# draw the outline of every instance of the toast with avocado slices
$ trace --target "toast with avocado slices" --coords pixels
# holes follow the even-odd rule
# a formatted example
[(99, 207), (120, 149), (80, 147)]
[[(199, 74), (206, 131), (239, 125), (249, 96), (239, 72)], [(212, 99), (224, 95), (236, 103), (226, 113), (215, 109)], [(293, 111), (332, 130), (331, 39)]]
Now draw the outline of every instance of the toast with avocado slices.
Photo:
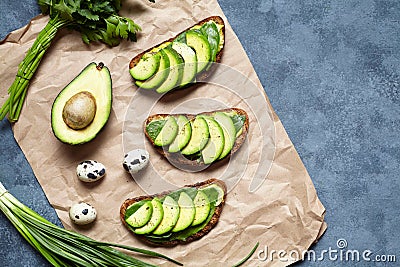
[(210, 232), (213, 227), (217, 224), (223, 209), (225, 202), (227, 191), (225, 183), (221, 180), (212, 178), (192, 185), (188, 185), (173, 191), (168, 191), (158, 194), (141, 196), (125, 200), (121, 206), (120, 211), (120, 218), (124, 225), (141, 240), (147, 243), (158, 246), (175, 246), (179, 244), (185, 244), (201, 238)]
[(144, 131), (147, 138), (158, 152), (164, 156), (174, 165), (181, 168), (194, 170), (203, 168), (218, 161), (228, 158), (240, 149), (246, 138), (249, 126), (249, 119), (247, 114), (244, 110), (237, 108), (231, 108), (196, 114), (157, 114), (149, 116), (144, 123)]
[(195, 83), (198, 78), (204, 79), (212, 73), (212, 62), (220, 62), (222, 57), (225, 40), (225, 25), (223, 19), (218, 16), (211, 16), (184, 30), (174, 37), (144, 51), (133, 58), (129, 64), (129, 72), (134, 80), (135, 84), (142, 89), (149, 89), (154, 90), (159, 93), (165, 93), (178, 88), (186, 88), (191, 84)]

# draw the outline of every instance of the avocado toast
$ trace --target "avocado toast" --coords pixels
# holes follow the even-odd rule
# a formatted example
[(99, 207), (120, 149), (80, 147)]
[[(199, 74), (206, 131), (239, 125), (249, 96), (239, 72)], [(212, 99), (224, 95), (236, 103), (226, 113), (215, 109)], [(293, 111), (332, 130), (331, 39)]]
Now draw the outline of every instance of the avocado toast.
[(227, 192), (226, 186), (224, 182), (214, 178), (191, 185), (187, 185), (177, 190), (164, 192), (159, 194), (136, 197), (125, 200), (121, 206), (120, 211), (120, 217), (125, 226), (136, 235), (140, 239), (149, 244), (160, 246), (174, 246), (191, 242), (200, 238), (210, 232), (213, 227), (217, 224), (224, 206)]
[(130, 62), (129, 67), (129, 71), (134, 80), (135, 84), (142, 89), (149, 89), (154, 90), (159, 93), (165, 93), (177, 88), (185, 88), (189, 85), (196, 82), (196, 79), (201, 76), (202, 79), (206, 78), (211, 72), (212, 68), (212, 62), (220, 62), (222, 56), (225, 40), (225, 25), (223, 19), (218, 16), (211, 16), (203, 20), (181, 32), (174, 37), (144, 51), (133, 58)]
[(144, 123), (144, 131), (147, 138), (158, 152), (167, 158), (174, 165), (187, 169), (195, 169), (203, 167), (228, 158), (239, 150), (246, 138), (249, 126), (249, 119), (247, 114), (244, 110), (237, 108), (231, 108), (196, 114), (157, 114), (149, 116)]

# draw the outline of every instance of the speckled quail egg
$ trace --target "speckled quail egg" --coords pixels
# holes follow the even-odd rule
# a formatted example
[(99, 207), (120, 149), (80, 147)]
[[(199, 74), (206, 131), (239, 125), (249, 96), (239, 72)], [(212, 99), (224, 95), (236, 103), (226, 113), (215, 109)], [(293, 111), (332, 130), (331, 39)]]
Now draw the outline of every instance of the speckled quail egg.
[(85, 225), (91, 223), (96, 219), (97, 215), (97, 213), (95, 208), (89, 204), (82, 202), (75, 204), (70, 208), (69, 212), (69, 216), (73, 223), (80, 225)]
[(105, 166), (101, 163), (94, 160), (86, 160), (79, 163), (76, 169), (76, 172), (79, 179), (84, 182), (94, 182), (104, 177), (106, 173), (106, 171)]
[(136, 173), (143, 169), (148, 165), (149, 161), (149, 154), (146, 150), (142, 149), (134, 149), (125, 154), (123, 164), (124, 169), (132, 174)]

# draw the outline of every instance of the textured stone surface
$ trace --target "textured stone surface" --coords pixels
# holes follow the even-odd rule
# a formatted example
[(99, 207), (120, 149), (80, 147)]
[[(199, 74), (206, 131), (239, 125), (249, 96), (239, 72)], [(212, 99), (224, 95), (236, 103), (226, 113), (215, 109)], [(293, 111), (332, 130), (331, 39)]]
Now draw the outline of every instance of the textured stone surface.
[[(377, 254), (396, 254), (400, 261), (400, 231), (398, 225), (400, 218), (400, 180), (400, 141), (399, 137), (400, 123), (400, 21), (400, 1), (351, 0), (347, 1), (309, 1), (267, 0), (246, 1), (220, 0), (219, 2), (243, 45), (273, 105), (311, 176), (320, 198), (327, 210), (326, 219), (330, 227), (318, 244), (312, 247), (319, 256), (323, 250), (338, 249), (336, 243), (339, 238), (347, 239), (347, 248), (361, 251), (368, 249)], [(0, 125), (0, 179), (8, 189), (25, 203), (53, 222), (59, 223), (53, 210), (48, 203), (27, 162), (14, 140), (8, 123), (4, 120)], [(0, 218), (0, 256), (1, 266), (47, 266), (45, 262), (22, 238), (1, 213)], [(39, 12), (35, 0), (12, 1), (0, 1), (0, 38), (4, 38), (8, 32), (24, 25)], [(325, 254), (323, 264), (319, 261), (306, 261), (295, 266), (392, 266), (396, 263), (358, 262), (332, 260)], [(269, 244), (261, 244), (262, 249)]]

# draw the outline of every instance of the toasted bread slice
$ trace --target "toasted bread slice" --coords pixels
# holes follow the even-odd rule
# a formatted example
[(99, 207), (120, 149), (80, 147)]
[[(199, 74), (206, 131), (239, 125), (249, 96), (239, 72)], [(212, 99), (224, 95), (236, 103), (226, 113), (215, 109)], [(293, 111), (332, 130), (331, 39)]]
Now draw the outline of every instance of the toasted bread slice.
[(155, 146), (154, 142), (147, 132), (146, 127), (151, 121), (163, 119), (169, 116), (173, 116), (176, 118), (180, 115), (186, 116), (189, 120), (193, 119), (198, 115), (205, 115), (205, 116), (213, 114), (216, 112), (234, 112), (239, 115), (244, 115), (246, 118), (241, 131), (240, 135), (236, 137), (236, 139), (231, 151), (227, 156), (220, 160), (214, 162), (225, 160), (229, 158), (236, 153), (245, 141), (248, 132), (249, 126), (249, 119), (247, 113), (243, 109), (235, 108), (230, 108), (226, 109), (218, 110), (196, 114), (158, 114), (152, 115), (147, 118), (144, 123), (144, 131), (145, 135), (148, 139), (153, 145), (157, 152), (167, 158), (169, 162), (175, 166), (183, 169), (188, 170), (194, 171), (204, 169), (206, 166), (204, 162), (196, 160), (192, 160), (186, 157), (179, 153), (171, 153), (166, 149), (159, 146)]
[[(188, 30), (189, 30), (195, 26), (200, 26), (210, 21), (214, 21), (217, 25), (222, 25), (222, 28), (220, 30), (220, 34), (222, 38), (224, 43), (225, 43), (225, 24), (223, 19), (219, 16), (211, 16), (202, 20), (196, 24), (189, 27), (181, 32), (175, 36), (160, 43), (138, 54), (134, 57), (131, 60), (129, 64), (129, 69), (130, 69), (136, 66), (144, 54), (148, 53), (149, 52), (155, 48), (160, 46), (165, 43), (174, 41), (179, 35)], [(199, 74), (202, 80), (203, 80), (207, 78), (211, 72), (213, 68), (211, 68), (206, 71)], [(223, 53), (223, 47), (222, 47), (216, 56), (215, 62), (219, 63), (221, 60)]]
[[(215, 184), (224, 190), (224, 195), (222, 200), (219, 205), (215, 206), (215, 210), (211, 218), (207, 224), (199, 231), (183, 240), (171, 240), (160, 242), (155, 242), (148, 238), (144, 235), (139, 235), (132, 232), (138, 238), (146, 243), (153, 245), (160, 246), (175, 246), (181, 244), (185, 244), (201, 238), (210, 232), (213, 227), (215, 227), (218, 222), (222, 212), (225, 202), (227, 193), (227, 189), (225, 183), (221, 180), (213, 178), (191, 185), (185, 185), (184, 187), (196, 188), (198, 189), (206, 187), (211, 184)], [(130, 228), (125, 221), (125, 214), (128, 208), (135, 203), (144, 200), (150, 200), (156, 197), (160, 199), (174, 191), (166, 191), (161, 193), (152, 195), (146, 195), (128, 199), (124, 201), (120, 208), (120, 218), (126, 227)]]

